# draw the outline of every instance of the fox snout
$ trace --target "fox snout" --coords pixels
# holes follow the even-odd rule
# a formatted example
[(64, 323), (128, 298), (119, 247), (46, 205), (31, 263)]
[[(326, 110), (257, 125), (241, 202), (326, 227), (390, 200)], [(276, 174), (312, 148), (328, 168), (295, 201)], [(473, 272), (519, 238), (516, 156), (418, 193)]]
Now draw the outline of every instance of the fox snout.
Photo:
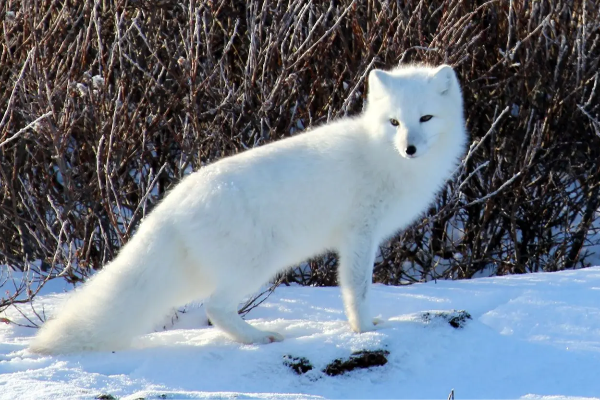
[(421, 135), (413, 133), (409, 131), (405, 131), (403, 132), (398, 132), (396, 143), (396, 147), (402, 156), (406, 158), (414, 158), (424, 154), (427, 147), (425, 141)]

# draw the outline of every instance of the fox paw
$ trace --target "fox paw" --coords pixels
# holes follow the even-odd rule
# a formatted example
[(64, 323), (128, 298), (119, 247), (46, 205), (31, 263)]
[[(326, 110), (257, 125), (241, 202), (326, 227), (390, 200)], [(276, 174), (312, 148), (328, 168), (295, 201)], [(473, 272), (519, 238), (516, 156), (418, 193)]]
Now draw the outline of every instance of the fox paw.
[(352, 330), (358, 333), (362, 333), (377, 330), (383, 328), (385, 324), (385, 320), (378, 318), (373, 318), (372, 323), (366, 322), (360, 324), (354, 323), (351, 322), (351, 326)]
[(276, 342), (280, 342), (284, 340), (284, 336), (280, 334), (275, 332), (265, 331), (260, 331), (260, 332), (245, 340), (240, 340), (244, 343), (249, 344), (267, 344)]
[(262, 342), (266, 344), (276, 342), (280, 342), (284, 340), (284, 336), (278, 333), (274, 332), (265, 332), (265, 335)]

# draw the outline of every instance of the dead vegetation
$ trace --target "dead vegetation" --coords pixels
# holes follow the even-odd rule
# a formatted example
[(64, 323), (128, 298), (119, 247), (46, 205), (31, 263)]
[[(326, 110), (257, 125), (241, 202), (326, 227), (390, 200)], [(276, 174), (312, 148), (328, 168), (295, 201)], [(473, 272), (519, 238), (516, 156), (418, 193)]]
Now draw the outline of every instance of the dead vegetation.
[[(228, 1), (6, 0), (0, 7), (0, 263), (27, 273), (22, 286), (0, 301), (0, 310), (17, 299), (30, 298), (45, 280), (59, 275), (75, 283), (111, 259), (134, 232), (140, 220), (181, 177), (217, 159), (272, 141), (343, 115), (361, 112), (368, 70), (376, 67), (388, 68), (400, 62), (450, 63), (457, 69), (463, 85), (467, 123), (473, 142), (463, 165), (423, 221), (382, 247), (375, 270), (375, 281), (400, 284), (436, 278), (469, 278), (481, 273), (502, 274), (584, 267), (600, 203), (600, 125), (599, 120), (600, 8), (596, 1), (382, 1)], [(286, 280), (319, 285), (335, 283), (335, 260), (327, 255), (288, 275)]]

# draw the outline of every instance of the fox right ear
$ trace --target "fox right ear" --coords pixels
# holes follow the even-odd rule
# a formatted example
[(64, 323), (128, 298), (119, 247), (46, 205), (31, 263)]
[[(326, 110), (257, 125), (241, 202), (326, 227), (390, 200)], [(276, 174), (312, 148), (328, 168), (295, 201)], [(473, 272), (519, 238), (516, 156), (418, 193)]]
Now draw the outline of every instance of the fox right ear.
[(368, 98), (375, 98), (382, 97), (386, 95), (391, 84), (390, 79), (391, 78), (390, 74), (385, 71), (378, 69), (374, 69), (370, 71), (368, 78)]

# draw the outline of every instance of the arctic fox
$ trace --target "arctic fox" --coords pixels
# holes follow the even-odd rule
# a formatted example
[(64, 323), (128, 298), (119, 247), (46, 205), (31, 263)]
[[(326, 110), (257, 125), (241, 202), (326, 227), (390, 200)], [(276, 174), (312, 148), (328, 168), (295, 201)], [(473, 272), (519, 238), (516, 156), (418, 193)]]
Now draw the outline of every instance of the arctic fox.
[(84, 351), (114, 350), (126, 348), (135, 336), (147, 332), (174, 307), (202, 298), (211, 322), (234, 340), (244, 343), (267, 343), (284, 340), (279, 333), (262, 331), (245, 322), (237, 313), (237, 304), (280, 271), (329, 250), (339, 254), (339, 281), (345, 309), (351, 329), (359, 333), (377, 329), (368, 304), (375, 253), (380, 243), (408, 225), (426, 210), (457, 165), (465, 149), (466, 141), (461, 90), (455, 73), (450, 66), (398, 66), (391, 71), (373, 70), (369, 73), (367, 103), (362, 114), (337, 120), (309, 131), (220, 160), (184, 178), (142, 222), (137, 232), (116, 257), (70, 297), (57, 317), (47, 321), (30, 344), (30, 351), (51, 354)]

